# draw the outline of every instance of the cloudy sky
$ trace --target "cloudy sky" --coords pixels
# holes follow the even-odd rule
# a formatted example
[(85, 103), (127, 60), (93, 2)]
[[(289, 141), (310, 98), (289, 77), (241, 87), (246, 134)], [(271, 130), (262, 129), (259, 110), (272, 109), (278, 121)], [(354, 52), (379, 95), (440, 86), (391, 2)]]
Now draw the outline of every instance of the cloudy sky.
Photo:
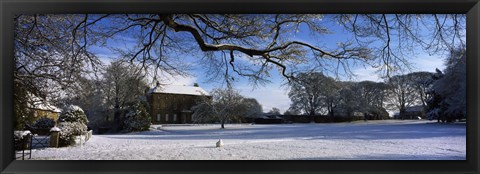
[[(279, 108), (282, 113), (289, 108), (290, 102), (287, 94), (288, 90), (284, 84), (284, 79), (276, 71), (272, 71), (271, 79), (272, 83), (267, 84), (263, 86), (258, 86), (254, 88), (246, 79), (240, 79), (235, 82), (234, 86), (243, 96), (256, 99), (263, 106), (263, 110), (267, 112), (274, 107)], [(201, 87), (207, 91), (210, 91), (215, 88), (225, 87), (223, 81), (211, 82), (207, 81), (205, 73), (201, 67), (195, 67), (190, 72), (191, 76), (184, 77), (180, 76), (163, 76), (162, 82), (164, 83), (176, 85), (192, 85), (197, 82)], [(325, 25), (332, 25), (328, 27), (332, 33), (313, 38), (308, 34), (300, 29), (298, 33), (291, 35), (292, 38), (310, 42), (319, 42), (328, 47), (336, 46), (334, 45), (340, 41), (344, 41), (351, 38), (351, 34), (346, 32), (337, 25), (331, 24), (327, 24)], [(444, 66), (443, 57), (436, 55), (431, 56), (421, 50), (415, 50), (416, 54), (409, 58), (410, 62), (413, 66), (412, 71), (425, 71), (434, 72), (436, 68), (443, 70)], [(355, 74), (353, 81), (361, 81), (365, 80), (376, 81), (382, 81), (375, 69), (368, 66), (359, 65), (351, 67), (353, 74)], [(118, 57), (113, 52), (106, 48), (100, 47), (93, 47), (89, 49), (96, 54), (105, 64), (109, 64), (112, 58)], [(127, 37), (125, 43), (108, 43), (110, 46), (122, 48), (132, 47), (128, 43), (134, 41)], [(192, 61), (200, 58), (199, 57), (191, 56), (181, 60)], [(150, 82), (153, 87), (155, 83), (152, 79)], [(347, 77), (340, 77), (344, 81)]]

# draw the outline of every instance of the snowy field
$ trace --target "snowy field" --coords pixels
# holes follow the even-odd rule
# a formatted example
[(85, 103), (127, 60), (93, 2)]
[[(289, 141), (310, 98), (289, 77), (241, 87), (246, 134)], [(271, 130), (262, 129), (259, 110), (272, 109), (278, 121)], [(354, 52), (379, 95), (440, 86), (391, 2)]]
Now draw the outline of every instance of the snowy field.
[[(449, 124), (437, 124), (433, 121), (409, 120), (410, 121), (389, 120), (387, 121), (376, 121), (328, 124), (300, 124), (252, 125), (246, 124), (228, 125), (222, 130), (219, 125), (181, 125), (163, 126), (160, 131), (154, 128), (150, 131), (138, 133), (107, 135), (95, 135), (83, 146), (57, 148), (35, 149), (32, 153), (32, 159), (37, 160), (352, 160), (466, 160), (466, 125), (461, 123)], [(215, 144), (220, 138), (224, 141), (224, 147), (216, 148)]]

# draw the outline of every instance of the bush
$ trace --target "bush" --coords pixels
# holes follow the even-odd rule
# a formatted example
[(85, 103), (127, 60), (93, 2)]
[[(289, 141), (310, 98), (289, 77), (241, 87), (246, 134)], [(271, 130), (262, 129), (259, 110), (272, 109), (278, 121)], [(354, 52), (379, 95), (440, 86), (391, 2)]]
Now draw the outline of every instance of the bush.
[(59, 118), (58, 128), (60, 128), (59, 142), (59, 146), (67, 146), (75, 144), (75, 137), (82, 134), (82, 132), (87, 131), (87, 125), (88, 121), (87, 117), (84, 112), (80, 107), (74, 105), (70, 105), (62, 109), (62, 112)]
[(88, 122), (87, 116), (85, 114), (83, 110), (79, 107), (75, 105), (70, 105), (62, 109), (62, 112), (59, 118), (59, 122), (78, 122), (82, 123), (86, 125)]
[(65, 146), (73, 145), (75, 142), (75, 137), (79, 135), (81, 135), (82, 132), (87, 131), (87, 127), (85, 124), (78, 122), (62, 122), (58, 124), (58, 128), (60, 128), (59, 145), (60, 146), (64, 147)]
[(124, 131), (132, 132), (133, 131), (143, 131), (148, 130), (151, 124), (151, 118), (145, 106), (145, 104), (139, 103), (138, 103), (129, 108), (129, 110), (125, 116), (124, 125)]
[(49, 129), (55, 126), (55, 124), (54, 120), (46, 117), (44, 117), (39, 119), (34, 123), (33, 128), (38, 129)]

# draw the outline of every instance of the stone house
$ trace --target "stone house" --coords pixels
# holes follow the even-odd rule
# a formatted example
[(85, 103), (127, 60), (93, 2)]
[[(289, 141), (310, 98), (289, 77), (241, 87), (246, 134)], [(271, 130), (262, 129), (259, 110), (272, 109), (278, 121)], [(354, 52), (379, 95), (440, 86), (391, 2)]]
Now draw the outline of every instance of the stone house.
[(157, 86), (156, 86), (148, 91), (146, 97), (148, 102), (150, 106), (150, 111), (151, 119), (153, 124), (172, 124), (193, 123), (192, 113), (193, 115), (192, 107), (196, 105), (197, 101), (204, 97), (210, 97), (208, 93), (200, 87), (196, 86), (163, 85), (161, 87), (157, 82)]
[(56, 124), (58, 119), (61, 112), (61, 110), (56, 107), (52, 105), (48, 102), (43, 99), (40, 98), (33, 95), (30, 95), (30, 97), (29, 108), (33, 110), (33, 112), (35, 120), (46, 117), (51, 119), (54, 120), (55, 124)]

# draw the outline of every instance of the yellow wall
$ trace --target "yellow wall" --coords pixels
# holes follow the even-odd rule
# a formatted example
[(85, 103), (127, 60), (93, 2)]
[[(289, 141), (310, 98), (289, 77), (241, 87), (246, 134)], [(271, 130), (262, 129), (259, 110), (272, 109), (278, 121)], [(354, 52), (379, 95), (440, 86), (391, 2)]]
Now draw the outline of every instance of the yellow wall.
[(41, 118), (46, 117), (54, 120), (55, 124), (56, 124), (59, 117), (59, 115), (60, 113), (50, 111), (40, 110), (36, 110), (35, 113), (36, 120), (37, 120)]

